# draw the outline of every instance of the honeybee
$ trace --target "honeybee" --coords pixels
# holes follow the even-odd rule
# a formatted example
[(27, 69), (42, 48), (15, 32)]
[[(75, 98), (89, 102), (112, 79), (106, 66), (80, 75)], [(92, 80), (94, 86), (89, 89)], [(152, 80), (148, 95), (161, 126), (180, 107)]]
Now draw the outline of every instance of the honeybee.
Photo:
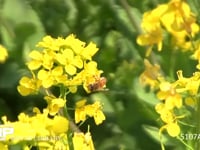
[(90, 92), (103, 91), (107, 90), (106, 88), (105, 90), (107, 79), (104, 77), (99, 77), (101, 78), (96, 78), (95, 82), (89, 84), (87, 87)]

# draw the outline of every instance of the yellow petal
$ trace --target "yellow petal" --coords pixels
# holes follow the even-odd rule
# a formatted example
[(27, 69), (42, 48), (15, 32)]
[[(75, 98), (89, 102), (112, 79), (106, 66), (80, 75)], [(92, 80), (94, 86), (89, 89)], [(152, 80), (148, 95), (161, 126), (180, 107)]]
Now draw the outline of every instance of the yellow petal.
[(166, 128), (169, 135), (173, 137), (175, 137), (179, 135), (180, 133), (180, 128), (177, 123), (172, 123), (168, 124)]
[(65, 71), (70, 75), (74, 75), (75, 74), (77, 70), (76, 67), (75, 67), (72, 65), (66, 65), (65, 67)]

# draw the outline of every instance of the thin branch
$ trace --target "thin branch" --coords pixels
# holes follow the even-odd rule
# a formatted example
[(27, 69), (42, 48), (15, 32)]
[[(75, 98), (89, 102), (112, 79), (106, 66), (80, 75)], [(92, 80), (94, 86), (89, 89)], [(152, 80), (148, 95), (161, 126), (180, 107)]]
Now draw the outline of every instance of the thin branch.
[(127, 14), (127, 16), (128, 16), (131, 23), (136, 30), (137, 31), (140, 33), (142, 33), (142, 31), (138, 23), (133, 15), (132, 15), (130, 6), (129, 5), (126, 0), (120, 0), (121, 3), (123, 7)]

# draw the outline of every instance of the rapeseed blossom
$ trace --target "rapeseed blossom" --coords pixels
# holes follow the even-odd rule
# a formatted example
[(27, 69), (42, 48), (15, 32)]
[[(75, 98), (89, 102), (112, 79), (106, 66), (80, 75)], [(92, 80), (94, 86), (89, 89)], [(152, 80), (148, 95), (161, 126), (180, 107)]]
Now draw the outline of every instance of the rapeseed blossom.
[[(103, 89), (106, 85), (106, 80), (100, 84), (97, 79), (101, 79), (101, 75), (103, 71), (98, 69), (97, 64), (92, 58), (98, 50), (95, 44), (91, 42), (88, 45), (84, 42), (78, 39), (72, 34), (65, 38), (53, 38), (50, 36), (46, 36), (36, 45), (40, 50), (35, 49), (30, 52), (29, 56), (29, 60), (26, 64), (31, 74), (21, 78), (17, 87), (18, 92), (23, 96), (34, 94), (42, 93), (47, 105), (42, 112), (37, 108), (33, 108), (33, 115), (30, 116), (24, 113), (20, 113), (18, 116), (18, 120), (14, 122), (9, 121), (6, 116), (2, 117), (3, 125), (11, 127), (15, 133), (6, 136), (6, 142), (0, 142), (0, 149), (7, 149), (9, 144), (18, 144), (23, 143), (22, 148), (29, 150), (33, 145), (40, 149), (57, 150), (70, 150), (72, 147), (76, 150), (94, 150), (94, 146), (90, 132), (84, 133), (78, 133), (69, 125), (72, 124), (77, 128), (76, 124), (82, 121), (82, 123), (89, 117), (93, 117), (97, 126), (105, 120), (105, 116), (102, 110), (102, 104), (98, 101), (96, 101), (92, 104), (86, 104), (87, 100), (85, 99), (76, 103), (75, 112), (75, 118), (73, 122), (68, 112), (67, 102), (68, 102), (67, 96), (69, 93), (74, 94), (78, 91), (78, 87), (81, 86), (88, 94), (94, 91), (90, 86), (98, 86), (96, 90)], [(55, 96), (51, 89), (52, 87), (60, 89), (56, 96)]]
[(94, 118), (96, 125), (98, 125), (102, 123), (105, 119), (105, 117), (101, 109), (102, 109), (102, 107), (100, 103), (100, 102), (97, 101), (93, 104), (84, 105), (86, 104), (86, 100), (84, 99), (82, 100), (81, 100), (76, 103), (75, 116), (75, 122), (78, 123), (81, 121), (85, 121), (88, 115), (90, 117), (94, 117)]
[(49, 36), (44, 37), (42, 41), (37, 44), (37, 46), (44, 49), (41, 51), (34, 50), (30, 52), (29, 57), (32, 59), (26, 64), (30, 70), (32, 74), (32, 79), (36, 86), (32, 86), (33, 89), (27, 88), (26, 84), (23, 80), (30, 78), (26, 76), (22, 78), (18, 87), (18, 91), (23, 95), (32, 94), (36, 91), (38, 91), (42, 88), (49, 88), (53, 86), (58, 86), (62, 84), (67, 87), (70, 92), (75, 92), (78, 85), (84, 85), (84, 89), (89, 92), (85, 85), (88, 79), (89, 78), (93, 78), (96, 76), (100, 76), (103, 71), (97, 69), (97, 63), (92, 60), (92, 56), (99, 50), (94, 43), (90, 43), (86, 46), (84, 42), (83, 42), (78, 39), (76, 39), (74, 35), (69, 35), (68, 37), (55, 39)]
[(145, 46), (150, 46), (149, 47), (146, 54), (148, 56), (150, 53), (154, 45), (157, 45), (158, 52), (162, 50), (162, 44), (164, 39), (164, 35), (166, 32), (170, 34), (172, 36), (171, 40), (173, 44), (174, 47), (179, 47), (183, 49), (184, 50), (188, 50), (192, 48), (192, 42), (185, 39), (193, 37), (199, 32), (199, 27), (197, 23), (196, 22), (196, 18), (189, 6), (185, 1), (181, 0), (171, 0), (170, 2), (166, 4), (158, 5), (154, 10), (144, 13), (142, 22), (141, 26), (144, 31), (144, 33), (138, 36), (137, 40), (137, 44)]
[[(161, 75), (162, 69), (159, 65), (152, 65), (146, 58), (144, 62), (145, 67), (145, 71), (141, 74), (140, 79), (141, 83), (145, 85), (149, 85), (156, 93), (157, 99), (159, 100), (155, 107), (156, 112), (157, 112), (162, 123), (159, 132), (161, 142), (161, 146), (162, 150), (165, 150), (161, 138), (162, 133), (165, 131), (172, 137), (176, 137), (179, 138), (182, 132), (182, 125), (191, 124), (191, 122), (188, 123), (186, 117), (190, 118), (192, 113), (191, 110), (187, 109), (188, 107), (193, 110), (198, 110), (199, 105), (198, 101), (199, 97), (198, 95), (200, 83), (200, 71), (199, 73), (200, 65), (200, 48), (199, 39), (197, 39), (197, 35), (199, 32), (199, 26), (197, 23), (196, 15), (192, 11), (187, 1), (181, 0), (170, 0), (168, 3), (159, 5), (154, 9), (150, 11), (144, 13), (142, 21), (141, 26), (144, 32), (138, 36), (137, 41), (138, 45), (147, 46), (146, 56), (149, 56), (154, 46), (157, 46), (157, 50), (160, 51), (162, 50), (164, 45), (163, 43), (167, 41), (167, 46), (173, 50), (179, 49), (183, 52), (188, 51), (192, 52), (192, 58), (198, 61), (196, 67), (198, 70), (193, 72), (190, 77), (185, 77), (182, 70), (177, 70), (177, 79), (171, 78), (165, 75), (164, 72)], [(150, 58), (154, 61), (154, 56)], [(157, 62), (161, 59), (156, 59)], [(184, 144), (189, 147), (185, 142)]]
[(158, 64), (152, 65), (146, 58), (144, 61), (145, 69), (145, 71), (141, 74), (139, 79), (140, 79), (141, 84), (150, 86), (152, 88), (150, 89), (155, 89), (159, 87), (159, 82), (160, 78), (162, 78), (160, 67)]

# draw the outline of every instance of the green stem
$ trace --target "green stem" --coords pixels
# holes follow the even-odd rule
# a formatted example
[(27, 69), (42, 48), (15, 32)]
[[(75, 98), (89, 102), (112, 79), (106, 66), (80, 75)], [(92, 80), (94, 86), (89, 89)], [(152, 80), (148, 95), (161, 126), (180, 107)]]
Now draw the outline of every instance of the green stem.
[(120, 0), (121, 3), (123, 7), (127, 14), (127, 16), (128, 16), (131, 23), (136, 30), (137, 32), (141, 34), (142, 32), (142, 31), (139, 24), (138, 23), (138, 22), (134, 16), (132, 15), (130, 6), (129, 5), (126, 0)]
[[(67, 132), (66, 135), (67, 133), (68, 141), (68, 145), (70, 150), (74, 150), (72, 138), (72, 134), (70, 125), (70, 116), (67, 109), (67, 105), (65, 103), (64, 107), (60, 110), (62, 116), (63, 116), (68, 119), (69, 123), (69, 128), (70, 128)], [(68, 95), (67, 88), (62, 85), (60, 87), (60, 96), (59, 97), (63, 99), (67, 99), (66, 98), (67, 93)]]
[(195, 150), (185, 142), (184, 141), (184, 140), (179, 137), (177, 137), (178, 140), (185, 145), (188, 149), (189, 150)]
[(65, 105), (63, 108), (63, 116), (68, 119), (69, 123), (69, 128), (70, 128), (67, 133), (69, 148), (70, 150), (74, 150), (72, 138), (72, 135), (70, 121), (71, 123), (70, 117), (67, 110), (67, 106)]

